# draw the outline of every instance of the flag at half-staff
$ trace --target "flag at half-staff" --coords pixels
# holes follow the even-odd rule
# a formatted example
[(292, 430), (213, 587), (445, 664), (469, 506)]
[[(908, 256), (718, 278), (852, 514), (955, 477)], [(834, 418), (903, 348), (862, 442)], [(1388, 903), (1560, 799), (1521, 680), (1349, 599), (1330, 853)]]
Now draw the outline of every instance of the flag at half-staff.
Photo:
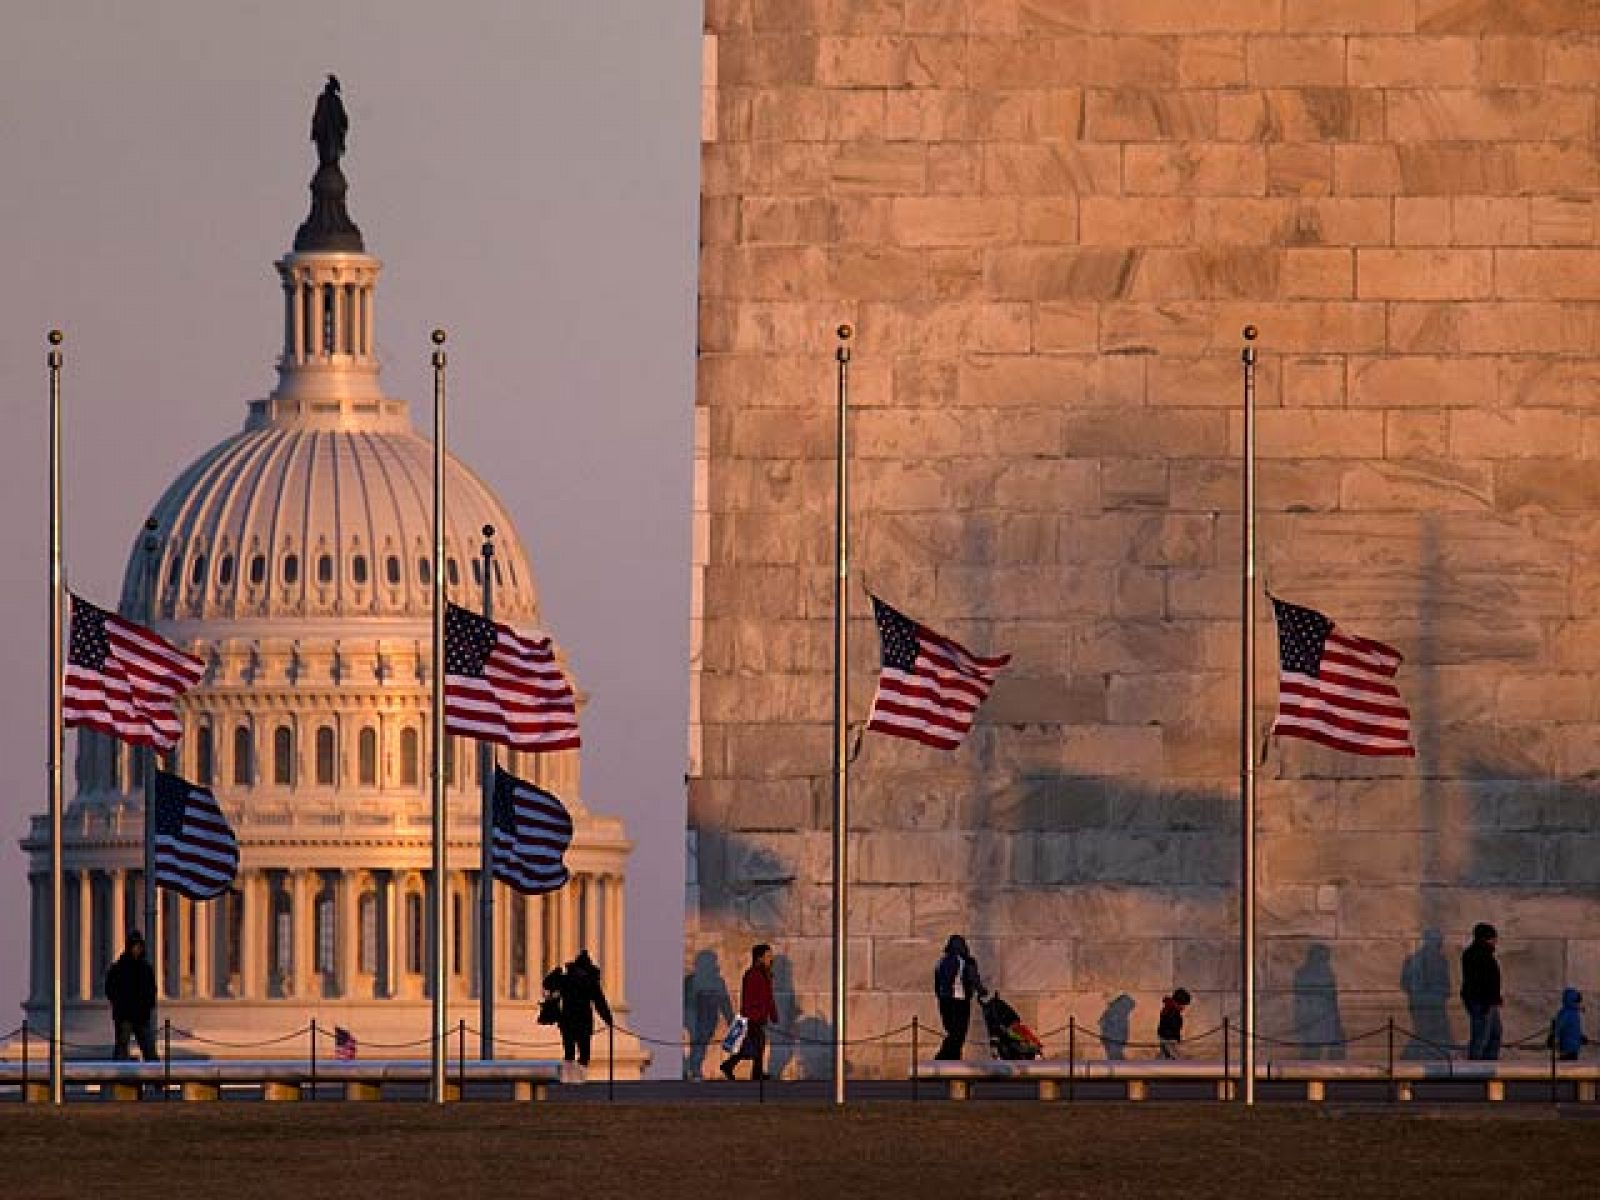
[(523, 751), (548, 752), (580, 747), (575, 695), (557, 660), (553, 642), (548, 638), (526, 638), (505, 626), (451, 603), (445, 614), (445, 724), (447, 733), (502, 744)]
[(493, 877), (525, 895), (557, 891), (570, 877), (562, 857), (572, 841), (574, 825), (570, 815), (555, 795), (497, 768), (494, 777), (492, 859)]
[(68, 663), (64, 672), (63, 715), (66, 727), (85, 726), (132, 744), (148, 746), (164, 751), (175, 746), (183, 730), (175, 701), (204, 677), (205, 665), (200, 659), (183, 652), (152, 631), (72, 595)]
[(212, 791), (160, 770), (155, 775), (154, 872), (155, 883), (195, 901), (211, 900), (229, 889), (236, 877), (240, 858), (238, 842)]
[(871, 598), (882, 651), (881, 674), (866, 729), (915, 740), (940, 749), (957, 749), (971, 728), (977, 710), (987, 696), (999, 672), (1010, 663), (1010, 655), (987, 657), (975, 655), (958, 643), (909, 618), (875, 596)]
[(1339, 750), (1370, 756), (1414, 756), (1409, 713), (1393, 681), (1404, 658), (1390, 646), (1343, 631), (1321, 612), (1272, 599), (1279, 637), (1280, 659), (1279, 709), (1271, 733), (1305, 739)]

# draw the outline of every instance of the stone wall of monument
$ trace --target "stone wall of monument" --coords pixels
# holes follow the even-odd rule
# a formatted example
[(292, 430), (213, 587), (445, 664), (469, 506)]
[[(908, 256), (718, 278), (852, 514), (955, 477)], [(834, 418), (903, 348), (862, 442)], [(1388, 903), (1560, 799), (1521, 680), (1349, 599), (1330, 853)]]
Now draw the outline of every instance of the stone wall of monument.
[[(1564, 983), (1600, 991), (1600, 157), (1596, 151), (1600, 9), (1574, 0), (708, 0), (700, 284), (699, 479), (685, 1020), (692, 1033), (714, 1030), (755, 939), (776, 943), (787, 1018), (803, 1037), (828, 1037), (833, 328), (853, 321), (855, 572), (892, 603), (974, 646), (1016, 656), (967, 746), (954, 754), (869, 736), (853, 771), (852, 1035), (934, 1018), (930, 971), (947, 934), (967, 932), (988, 977), (1042, 1030), (1067, 1022), (1150, 1040), (1161, 993), (1182, 984), (1196, 994), (1191, 1031), (1237, 1013), (1241, 326), (1260, 326), (1260, 549), (1266, 585), (1406, 654), (1399, 684), (1416, 717), (1416, 760), (1361, 759), (1294, 742), (1269, 747), (1261, 782), (1262, 1029), (1291, 1043), (1333, 1040), (1396, 1021), (1437, 1041), (1463, 1040), (1458, 953), (1477, 919), (1499, 924), (1511, 1036), (1542, 1032)], [(865, 716), (878, 661), (868, 603), (855, 591), (853, 715)], [(1275, 704), (1276, 642), (1262, 601), (1258, 722)], [(861, 1071), (905, 1060), (867, 1045), (850, 1055)]]

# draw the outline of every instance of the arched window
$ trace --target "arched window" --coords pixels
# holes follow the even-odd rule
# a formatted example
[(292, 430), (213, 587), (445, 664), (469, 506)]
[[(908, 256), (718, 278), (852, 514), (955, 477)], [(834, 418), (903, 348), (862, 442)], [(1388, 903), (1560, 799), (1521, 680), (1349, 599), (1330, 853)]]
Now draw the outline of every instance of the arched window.
[(192, 564), (190, 581), (192, 586), (200, 586), (204, 580), (206, 565), (206, 557), (203, 553), (196, 556)]
[(403, 786), (416, 786), (420, 781), (420, 739), (417, 729), (408, 726), (400, 732), (400, 781)]
[(368, 561), (366, 556), (357, 554), (352, 559), (352, 575), (354, 583), (359, 586), (364, 586), (368, 581)]
[(230, 554), (224, 554), (219, 563), (219, 584), (225, 587), (233, 583), (234, 567), (234, 557)]
[(445, 739), (444, 750), (444, 766), (445, 782), (447, 787), (454, 787), (459, 785), (456, 777), (458, 757), (458, 737), (448, 734)]
[(196, 755), (195, 766), (197, 781), (203, 786), (209, 787), (214, 783), (215, 765), (215, 757), (213, 729), (209, 723), (203, 723), (198, 728), (196, 734)]
[(298, 583), (299, 567), (298, 555), (292, 553), (285, 556), (283, 563), (283, 580), (286, 585), (294, 585)]
[(273, 781), (275, 785), (286, 786), (293, 782), (293, 734), (290, 726), (280, 725), (275, 729), (273, 737)]
[(452, 973), (460, 976), (463, 972), (463, 958), (464, 936), (462, 899), (459, 893), (451, 894), (451, 955)]
[(449, 584), (453, 587), (459, 586), (460, 582), (460, 574), (457, 560), (452, 557), (447, 560), (447, 577)]
[(257, 554), (251, 557), (249, 568), (249, 583), (254, 586), (259, 586), (265, 581), (265, 555)]
[(114, 791), (120, 790), (123, 779), (123, 751), (124, 743), (118, 740), (105, 738), (108, 757), (108, 764), (107, 777), (110, 788)]
[(167, 579), (167, 585), (169, 589), (177, 587), (181, 577), (181, 557), (175, 553), (170, 562)]
[(472, 561), (472, 572), (475, 585), (481, 587), (483, 583), (483, 571), (481, 559), (474, 558)]
[(498, 586), (504, 586), (504, 578), (499, 558), (493, 561), (493, 571), (495, 582)]
[(402, 578), (401, 560), (396, 556), (392, 555), (386, 557), (385, 570), (387, 582), (392, 586), (400, 585)]
[(316, 570), (317, 582), (323, 585), (332, 584), (334, 575), (333, 560), (331, 555), (325, 553), (320, 555), (317, 560)]
[(247, 786), (251, 784), (254, 775), (253, 764), (253, 748), (250, 729), (247, 725), (240, 725), (235, 728), (233, 739), (233, 783), (238, 786)]
[(358, 968), (361, 973), (371, 975), (377, 972), (377, 899), (375, 893), (369, 891), (361, 895), (358, 908), (358, 918), (360, 938), (358, 957)]
[(243, 892), (231, 887), (224, 895), (223, 920), (224, 935), (223, 972), (230, 994), (238, 995), (234, 981), (242, 976)]
[(431, 586), (432, 580), (432, 564), (429, 558), (424, 557), (418, 559), (418, 573), (420, 581), (423, 586)]
[(271, 957), (270, 967), (272, 976), (280, 983), (286, 982), (293, 974), (293, 916), (291, 899), (287, 891), (279, 887), (274, 890), (272, 897), (272, 937), (270, 949)]
[(409, 974), (419, 975), (423, 972), (425, 955), (425, 930), (423, 916), (423, 900), (420, 894), (413, 892), (408, 894), (405, 899), (406, 969)]
[(335, 301), (335, 290), (334, 285), (328, 284), (323, 286), (323, 327), (320, 333), (324, 354), (331, 354), (337, 352), (336, 340)]
[(378, 751), (376, 730), (370, 727), (361, 729), (358, 739), (358, 780), (362, 786), (376, 786), (378, 773), (377, 767)]
[(317, 730), (315, 746), (316, 768), (316, 781), (318, 785), (329, 786), (335, 784), (336, 758), (336, 737), (334, 728), (330, 726), (322, 726)]

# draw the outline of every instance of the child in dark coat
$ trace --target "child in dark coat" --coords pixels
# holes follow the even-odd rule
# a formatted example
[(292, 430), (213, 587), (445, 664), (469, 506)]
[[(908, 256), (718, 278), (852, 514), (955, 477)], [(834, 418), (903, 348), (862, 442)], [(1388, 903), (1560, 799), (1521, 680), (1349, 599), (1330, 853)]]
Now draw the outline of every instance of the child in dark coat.
[(1159, 1054), (1162, 1059), (1175, 1059), (1179, 1057), (1178, 1049), (1181, 1042), (1184, 1019), (1184, 1011), (1191, 1002), (1190, 992), (1183, 988), (1178, 988), (1169, 996), (1163, 998), (1162, 1007), (1158, 1021), (1157, 1034), (1160, 1046)]

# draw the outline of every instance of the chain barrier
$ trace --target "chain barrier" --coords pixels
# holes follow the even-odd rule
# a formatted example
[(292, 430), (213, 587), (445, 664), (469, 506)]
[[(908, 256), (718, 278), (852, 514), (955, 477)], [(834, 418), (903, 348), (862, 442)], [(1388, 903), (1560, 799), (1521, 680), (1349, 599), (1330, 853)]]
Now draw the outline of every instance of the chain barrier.
[(173, 1036), (200, 1044), (232, 1049), (251, 1049), (280, 1044), (304, 1036), (311, 1028), (309, 1024), (289, 1033), (274, 1037), (252, 1041), (234, 1042), (208, 1038), (177, 1026), (172, 1027)]

